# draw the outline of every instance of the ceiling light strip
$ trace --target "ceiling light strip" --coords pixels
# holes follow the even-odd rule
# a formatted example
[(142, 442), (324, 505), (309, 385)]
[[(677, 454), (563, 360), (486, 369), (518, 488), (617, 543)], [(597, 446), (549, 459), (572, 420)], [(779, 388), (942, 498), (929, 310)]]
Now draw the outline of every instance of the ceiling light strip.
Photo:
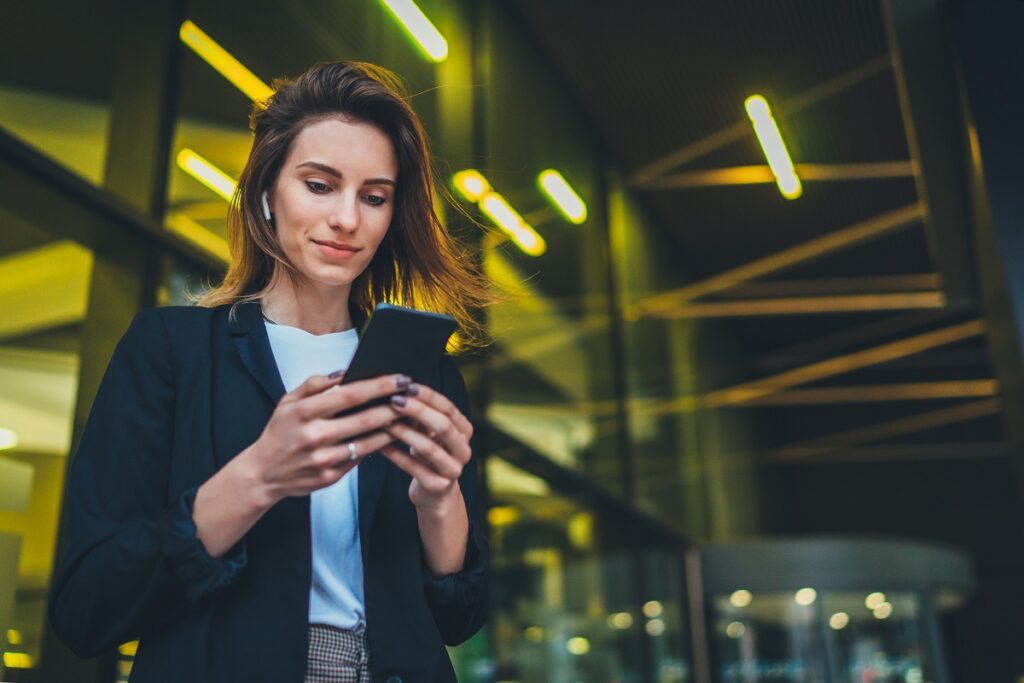
[(445, 61), (448, 56), (448, 44), (445, 38), (418, 6), (411, 0), (381, 0), (407, 33), (423, 50), (432, 62), (438, 63)]
[(494, 191), (491, 185), (479, 171), (472, 169), (458, 171), (453, 177), (453, 185), (467, 201), (477, 204), (479, 209), (493, 222), (524, 252), (532, 256), (538, 256), (546, 252), (546, 242), (500, 194)]
[(567, 220), (575, 224), (581, 224), (585, 222), (587, 217), (587, 206), (579, 195), (559, 172), (553, 169), (548, 169), (541, 172), (538, 176), (538, 185), (542, 191)]
[(744, 105), (758, 139), (780, 191), (784, 197), (791, 200), (800, 197), (802, 193), (802, 185), (767, 101), (762, 95), (754, 95), (747, 98)]
[(179, 38), (200, 57), (237, 88), (254, 101), (265, 99), (274, 93), (272, 89), (190, 20), (185, 20), (179, 30)]
[(237, 183), (233, 178), (214, 165), (197, 153), (189, 148), (182, 148), (176, 156), (177, 166), (227, 201), (231, 202)]

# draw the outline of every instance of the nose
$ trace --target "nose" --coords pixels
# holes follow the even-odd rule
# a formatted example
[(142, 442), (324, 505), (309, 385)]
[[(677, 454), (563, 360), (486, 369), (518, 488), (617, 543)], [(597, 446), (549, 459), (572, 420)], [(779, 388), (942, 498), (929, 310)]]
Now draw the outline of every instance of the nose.
[(351, 232), (358, 228), (359, 222), (359, 216), (358, 197), (356, 193), (352, 192), (340, 192), (337, 202), (334, 205), (328, 219), (329, 225), (334, 229)]

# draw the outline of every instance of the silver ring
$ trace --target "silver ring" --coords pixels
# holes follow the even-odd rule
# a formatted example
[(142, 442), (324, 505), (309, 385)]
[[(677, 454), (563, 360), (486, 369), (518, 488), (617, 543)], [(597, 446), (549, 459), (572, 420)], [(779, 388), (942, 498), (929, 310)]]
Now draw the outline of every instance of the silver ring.
[(357, 459), (357, 452), (356, 445), (351, 441), (347, 443), (347, 447), (349, 452), (349, 460), (353, 461)]
[(409, 455), (414, 456), (415, 454), (414, 448), (411, 445), (409, 448)]

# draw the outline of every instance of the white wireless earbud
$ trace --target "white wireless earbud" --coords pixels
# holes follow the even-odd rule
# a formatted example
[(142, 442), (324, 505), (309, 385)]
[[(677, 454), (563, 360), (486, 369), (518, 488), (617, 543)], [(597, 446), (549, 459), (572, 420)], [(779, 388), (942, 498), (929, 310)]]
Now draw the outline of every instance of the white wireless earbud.
[(268, 200), (268, 194), (265, 190), (262, 195), (262, 201), (263, 213), (265, 218), (268, 222), (272, 220), (272, 216), (269, 205)]

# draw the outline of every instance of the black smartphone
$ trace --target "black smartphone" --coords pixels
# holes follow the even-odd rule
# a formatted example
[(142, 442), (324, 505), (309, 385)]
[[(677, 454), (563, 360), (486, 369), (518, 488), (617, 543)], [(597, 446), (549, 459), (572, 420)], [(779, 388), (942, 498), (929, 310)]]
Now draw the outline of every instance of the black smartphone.
[[(342, 381), (342, 385), (387, 374), (405, 374), (416, 380), (435, 371), (446, 349), (447, 341), (458, 325), (451, 316), (383, 303), (377, 305), (364, 327), (355, 353)], [(358, 407), (344, 411), (339, 416), (387, 402), (388, 398), (381, 398)]]

